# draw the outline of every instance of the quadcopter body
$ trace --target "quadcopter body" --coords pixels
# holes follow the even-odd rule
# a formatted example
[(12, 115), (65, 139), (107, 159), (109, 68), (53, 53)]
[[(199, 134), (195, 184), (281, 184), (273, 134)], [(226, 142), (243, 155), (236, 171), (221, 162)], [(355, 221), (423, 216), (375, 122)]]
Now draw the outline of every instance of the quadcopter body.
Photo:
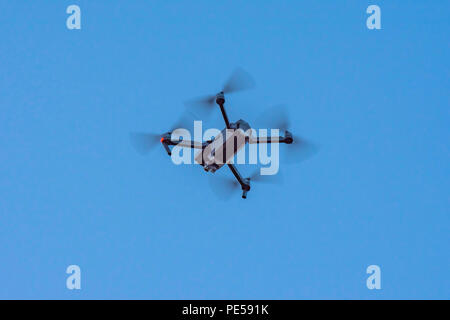
[[(286, 130), (289, 122), (285, 119), (275, 126), (284, 135), (272, 136), (265, 136), (261, 137), (253, 134), (254, 132), (248, 122), (241, 119), (235, 122), (230, 122), (225, 107), (225, 94), (245, 89), (254, 86), (248, 75), (239, 68), (232, 75), (224, 87), (219, 93), (196, 100), (195, 103), (210, 109), (215, 105), (219, 106), (226, 127), (215, 137), (207, 141), (202, 142), (182, 139), (174, 139), (172, 135), (174, 129), (162, 135), (141, 133), (136, 136), (146, 152), (152, 145), (155, 137), (160, 141), (169, 156), (171, 156), (173, 147), (175, 146), (202, 150), (195, 157), (195, 162), (203, 167), (206, 172), (214, 173), (225, 165), (231, 170), (242, 191), (242, 198), (246, 199), (251, 187), (250, 184), (251, 180), (255, 180), (259, 177), (253, 176), (244, 178), (237, 169), (232, 160), (238, 152), (248, 144), (266, 144), (275, 143), (294, 144), (294, 138), (290, 131)], [(296, 138), (297, 142), (302, 140)]]

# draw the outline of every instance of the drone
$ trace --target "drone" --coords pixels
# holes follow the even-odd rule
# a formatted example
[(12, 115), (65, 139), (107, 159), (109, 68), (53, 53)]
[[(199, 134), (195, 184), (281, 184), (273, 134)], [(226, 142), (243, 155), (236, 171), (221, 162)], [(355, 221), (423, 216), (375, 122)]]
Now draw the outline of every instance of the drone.
[[(248, 177), (243, 177), (231, 159), (247, 144), (261, 144), (282, 143), (302, 148), (303, 149), (309, 145), (304, 139), (294, 137), (291, 132), (287, 129), (289, 125), (286, 115), (282, 115), (282, 119), (275, 125), (283, 135), (275, 136), (255, 136), (251, 135), (251, 128), (248, 122), (242, 119), (235, 122), (230, 121), (225, 109), (226, 95), (239, 91), (250, 89), (255, 85), (250, 75), (241, 69), (236, 69), (225, 84), (222, 90), (216, 94), (203, 97), (192, 100), (186, 103), (189, 108), (196, 107), (200, 107), (205, 111), (210, 112), (214, 105), (218, 105), (226, 127), (221, 131), (221, 134), (207, 141), (201, 142), (190, 140), (178, 139), (174, 139), (172, 134), (179, 126), (163, 134), (147, 133), (132, 133), (131, 136), (134, 146), (142, 153), (146, 153), (155, 146), (158, 142), (161, 143), (168, 155), (171, 156), (173, 147), (176, 146), (202, 150), (196, 155), (195, 160), (197, 164), (201, 165), (206, 172), (214, 173), (226, 164), (234, 176), (232, 184), (239, 187), (242, 191), (242, 198), (246, 200), (247, 194), (251, 188), (251, 181), (257, 181), (266, 176), (259, 175), (259, 171)], [(276, 115), (269, 115), (269, 118), (274, 118), (283, 113), (276, 111)], [(227, 134), (230, 130), (234, 133), (231, 135)]]

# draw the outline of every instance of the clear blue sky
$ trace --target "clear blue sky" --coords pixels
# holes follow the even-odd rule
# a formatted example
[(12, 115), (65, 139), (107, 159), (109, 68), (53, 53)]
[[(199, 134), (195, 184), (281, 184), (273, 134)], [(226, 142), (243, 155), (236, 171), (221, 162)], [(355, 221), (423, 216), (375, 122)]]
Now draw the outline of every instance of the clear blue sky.
[[(449, 1), (149, 1), (0, 1), (0, 148), (0, 298), (33, 298), (264, 299), (355, 298), (359, 299), (450, 298), (449, 219)], [(255, 77), (257, 88), (228, 98), (230, 118), (252, 121), (266, 107), (280, 103), (288, 104), (295, 131), (316, 142), (322, 148), (316, 156), (298, 165), (281, 165), (285, 183), (279, 186), (255, 185), (245, 202), (238, 195), (226, 202), (218, 201), (209, 187), (208, 176), (200, 167), (174, 166), (161, 147), (145, 158), (134, 152), (127, 135), (132, 130), (167, 130), (184, 110), (183, 100), (216, 91), (235, 67), (240, 65)], [(82, 271), (82, 290), (73, 292), (65, 288), (67, 265), (78, 264)], [(382, 31), (366, 29), (366, 7), (372, 3), (382, 7)], [(382, 267), (382, 291), (366, 289), (366, 267), (374, 263)], [(66, 29), (66, 7), (77, 3), (82, 9), (82, 30)], [(224, 127), (218, 110), (207, 124), (212, 127)]]

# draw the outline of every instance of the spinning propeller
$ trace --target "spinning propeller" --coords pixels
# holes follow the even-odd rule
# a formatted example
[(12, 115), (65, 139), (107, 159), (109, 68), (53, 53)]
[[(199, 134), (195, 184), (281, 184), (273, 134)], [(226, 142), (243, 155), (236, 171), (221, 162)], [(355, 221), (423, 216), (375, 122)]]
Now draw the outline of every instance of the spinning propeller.
[[(238, 67), (231, 75), (224, 85), (220, 93), (223, 94), (228, 94), (236, 92), (250, 89), (254, 87), (254, 81), (250, 75), (243, 70)], [(216, 100), (217, 94), (196, 98), (185, 103), (189, 107), (194, 108), (205, 113), (209, 113), (213, 108)]]
[[(277, 105), (266, 110), (263, 114), (259, 116), (255, 123), (258, 126), (254, 128), (265, 128), (268, 130), (267, 134), (270, 135), (270, 129), (280, 129), (280, 135), (284, 135), (286, 130), (290, 131), (291, 127), (290, 118), (286, 106), (282, 105)], [(282, 149), (283, 154), (281, 158), (281, 162), (294, 163), (300, 162), (309, 158), (318, 152), (318, 147), (311, 142), (297, 135), (292, 135), (293, 141), (292, 143), (282, 147), (280, 145), (280, 150)]]
[(170, 133), (179, 128), (187, 128), (192, 125), (193, 121), (187, 114), (183, 114), (180, 118), (171, 128), (167, 133), (161, 134), (153, 132), (130, 132), (130, 138), (131, 142), (136, 151), (143, 155), (147, 154), (155, 148), (158, 144), (162, 142), (162, 139), (166, 138), (170, 139)]

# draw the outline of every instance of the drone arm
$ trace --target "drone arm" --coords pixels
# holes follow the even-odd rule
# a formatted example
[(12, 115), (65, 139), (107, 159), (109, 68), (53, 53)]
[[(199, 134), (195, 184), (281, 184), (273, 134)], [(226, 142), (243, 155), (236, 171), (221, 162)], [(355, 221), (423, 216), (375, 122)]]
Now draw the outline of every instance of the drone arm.
[(277, 137), (253, 137), (249, 139), (249, 144), (253, 144), (268, 143), (280, 143), (283, 141), (283, 137), (279, 136)]
[(219, 106), (223, 117), (226, 125), (227, 130), (228, 129), (230, 129), (230, 125), (228, 117), (224, 107), (224, 103), (222, 102), (223, 103), (219, 103)]
[(250, 137), (249, 141), (247, 142), (250, 144), (271, 143), (285, 143), (289, 144), (293, 142), (292, 134), (288, 131), (286, 129), (285, 136), (271, 136), (265, 137), (267, 136), (261, 137)]
[(170, 144), (176, 146), (188, 148), (197, 149), (203, 149), (205, 145), (205, 144), (200, 142), (189, 140), (182, 140), (182, 141), (175, 142), (177, 141), (171, 141)]
[(199, 149), (204, 149), (207, 145), (208, 141), (203, 143), (195, 141), (187, 140), (177, 141), (173, 141), (169, 139), (162, 139), (161, 141), (165, 149), (169, 156), (170, 156), (172, 151), (169, 146), (177, 146), (186, 148)]
[(244, 179), (239, 172), (236, 167), (232, 164), (228, 163), (228, 166), (237, 180), (241, 186), (243, 192), (242, 197), (242, 198), (246, 199), (247, 193), (250, 189), (249, 179)]
[(163, 146), (169, 156), (171, 156), (171, 149), (169, 147), (167, 142), (163, 141), (162, 142)]

